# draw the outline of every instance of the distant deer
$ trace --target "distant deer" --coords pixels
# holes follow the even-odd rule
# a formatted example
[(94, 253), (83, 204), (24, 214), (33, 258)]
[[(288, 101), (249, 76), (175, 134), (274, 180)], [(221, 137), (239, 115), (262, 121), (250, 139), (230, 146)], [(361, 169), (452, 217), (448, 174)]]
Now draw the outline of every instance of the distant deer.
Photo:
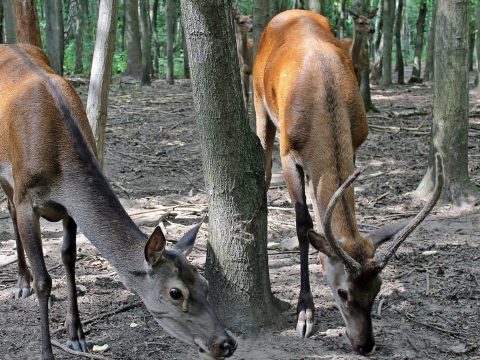
[(248, 110), (250, 75), (252, 74), (253, 54), (253, 39), (248, 39), (248, 33), (253, 31), (253, 19), (252, 15), (239, 15), (235, 9), (232, 10), (232, 15), (234, 19), (237, 50), (237, 55), (238, 55), (242, 78), (242, 89), (245, 108)]
[(376, 8), (366, 15), (367, 16), (360, 15), (351, 9), (348, 10), (354, 21), (354, 26), (353, 39), (349, 38), (341, 39), (341, 46), (349, 55), (352, 60), (358, 84), (360, 87), (362, 78), (363, 70), (368, 61), (368, 55), (365, 51), (364, 46), (364, 42), (369, 34), (373, 34), (376, 30), (370, 24), (373, 17), (377, 14), (378, 8)]
[(19, 271), (16, 298), (24, 298), (31, 294), (32, 275), (27, 267), (25, 253), (29, 259), (40, 310), (43, 360), (54, 360), (50, 338), (48, 308), (52, 282), (44, 262), (39, 220), (41, 216), (50, 221), (63, 221), (64, 237), (61, 253), (66, 272), (68, 307), (65, 325), (68, 336), (67, 346), (76, 351), (88, 351), (78, 311), (75, 281), (76, 242), (77, 225), (100, 252), (115, 268), (123, 283), (138, 294), (153, 317), (168, 333), (198, 348), (201, 358), (220, 359), (231, 356), (236, 347), (236, 342), (219, 320), (207, 300), (208, 283), (184, 257), (193, 246), (199, 227), (195, 226), (173, 247), (167, 249), (165, 237), (158, 225), (149, 237), (143, 234), (127, 214), (99, 168), (94, 138), (81, 101), (72, 87), (52, 70), (44, 53), (37, 47), (24, 44), (10, 46), (0, 45), (0, 157), (0, 184), (7, 196), (16, 238)]
[[(375, 343), (372, 330), (371, 309), (381, 285), (380, 273), (402, 242), (427, 215), (438, 199), (443, 183), (442, 162), (437, 157), (437, 184), (433, 197), (418, 215), (408, 224), (391, 224), (366, 235), (361, 235), (356, 224), (354, 192), (349, 186), (355, 177), (349, 177), (354, 171), (353, 154), (367, 137), (368, 127), (363, 101), (360, 95), (352, 62), (335, 37), (327, 18), (305, 10), (290, 10), (279, 14), (270, 21), (261, 36), (253, 71), (254, 97), (258, 135), (265, 152), (265, 166), (267, 189), (271, 179), (272, 153), (276, 130), (280, 132), (280, 156), (286, 184), (295, 210), (297, 235), (300, 249), (300, 292), (297, 308), (297, 331), (303, 338), (312, 335), (314, 319), (314, 307), (309, 278), (308, 260), (309, 242), (321, 253), (324, 273), (345, 323), (347, 336), (354, 350), (367, 355), (374, 350)], [(318, 232), (313, 231), (313, 222), (306, 203), (306, 186), (313, 205)], [(384, 249), (377, 250), (378, 246), (390, 239), (390, 244)]]

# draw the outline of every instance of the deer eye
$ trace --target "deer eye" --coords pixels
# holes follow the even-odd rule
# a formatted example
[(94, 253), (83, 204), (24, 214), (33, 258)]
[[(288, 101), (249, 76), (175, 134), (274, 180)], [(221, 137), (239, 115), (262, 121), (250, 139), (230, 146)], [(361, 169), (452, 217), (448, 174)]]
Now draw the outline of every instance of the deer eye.
[(344, 301), (346, 301), (348, 298), (348, 294), (346, 290), (342, 289), (338, 289), (337, 294), (338, 292), (339, 297)]
[(171, 288), (169, 292), (170, 297), (174, 300), (178, 300), (182, 298), (183, 296), (182, 291), (177, 288)]

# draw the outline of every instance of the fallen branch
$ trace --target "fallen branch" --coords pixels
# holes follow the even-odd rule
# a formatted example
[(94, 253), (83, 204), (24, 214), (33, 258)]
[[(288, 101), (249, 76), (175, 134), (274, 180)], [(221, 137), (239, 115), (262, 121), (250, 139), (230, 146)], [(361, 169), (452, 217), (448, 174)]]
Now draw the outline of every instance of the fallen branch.
[(53, 339), (52, 338), (51, 343), (52, 345), (57, 347), (68, 353), (73, 355), (80, 356), (92, 359), (105, 360), (109, 360), (110, 358), (105, 357), (105, 356), (75, 351), (73, 350)]

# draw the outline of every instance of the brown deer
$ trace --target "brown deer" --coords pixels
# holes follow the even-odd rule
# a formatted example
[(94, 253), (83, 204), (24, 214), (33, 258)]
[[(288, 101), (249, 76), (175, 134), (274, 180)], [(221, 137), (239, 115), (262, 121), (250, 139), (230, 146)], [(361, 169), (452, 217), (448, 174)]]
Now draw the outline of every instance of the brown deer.
[(252, 15), (239, 15), (235, 9), (232, 9), (232, 15), (234, 20), (237, 51), (242, 79), (242, 89), (245, 108), (248, 109), (249, 95), (250, 75), (252, 74), (253, 54), (253, 39), (248, 39), (248, 33), (253, 31), (253, 19)]
[(365, 51), (364, 46), (364, 42), (369, 34), (373, 34), (375, 32), (374, 28), (370, 24), (372, 18), (377, 14), (378, 8), (375, 8), (365, 16), (360, 15), (350, 8), (349, 13), (352, 17), (354, 21), (354, 26), (353, 39), (349, 38), (341, 39), (340, 42), (341, 46), (349, 55), (352, 60), (358, 84), (360, 87), (362, 76), (362, 72), (368, 61), (368, 55)]
[[(95, 142), (81, 101), (72, 87), (50, 68), (47, 58), (38, 47), (24, 45), (0, 46), (0, 184), (7, 196), (16, 236), (19, 271), (17, 297), (27, 297), (31, 292), (30, 282), (32, 278), (40, 309), (42, 344), (42, 360), (54, 359), (50, 339), (48, 309), (52, 281), (46, 269), (42, 248), (39, 218), (63, 222), (64, 238), (61, 254), (66, 273), (69, 303), (65, 324), (70, 348), (77, 351), (88, 351), (78, 311), (75, 282), (76, 236), (77, 224), (100, 252), (116, 269), (123, 283), (138, 294), (154, 318), (168, 333), (198, 348), (201, 357), (220, 360), (233, 354), (237, 343), (220, 322), (207, 300), (208, 283), (186, 259), (185, 254), (192, 248), (200, 225), (195, 226), (173, 247), (167, 249), (165, 237), (158, 226), (149, 237), (142, 233), (127, 214), (102, 173), (97, 162)], [(32, 275), (27, 267), (24, 251), (29, 259)]]
[[(314, 318), (314, 307), (309, 278), (308, 261), (309, 243), (321, 252), (324, 273), (346, 325), (346, 334), (353, 348), (364, 355), (374, 350), (371, 316), (372, 305), (381, 285), (380, 272), (403, 240), (425, 217), (438, 199), (443, 181), (441, 161), (437, 162), (437, 187), (433, 198), (410, 224), (391, 224), (365, 236), (361, 235), (356, 224), (354, 194), (349, 176), (354, 170), (354, 153), (368, 135), (368, 125), (363, 103), (356, 80), (352, 62), (335, 37), (331, 25), (325, 17), (305, 10), (289, 10), (273, 18), (262, 33), (253, 71), (254, 97), (258, 135), (265, 152), (265, 166), (267, 189), (271, 179), (272, 150), (276, 131), (280, 131), (280, 155), (285, 181), (296, 213), (296, 228), (300, 249), (301, 285), (297, 308), (298, 319), (297, 330), (302, 337), (309, 337), (312, 333)], [(319, 232), (315, 232), (306, 201), (305, 186), (308, 188)], [(375, 252), (377, 247), (386, 240), (393, 240), (386, 249)], [(335, 207), (337, 201), (341, 204)]]

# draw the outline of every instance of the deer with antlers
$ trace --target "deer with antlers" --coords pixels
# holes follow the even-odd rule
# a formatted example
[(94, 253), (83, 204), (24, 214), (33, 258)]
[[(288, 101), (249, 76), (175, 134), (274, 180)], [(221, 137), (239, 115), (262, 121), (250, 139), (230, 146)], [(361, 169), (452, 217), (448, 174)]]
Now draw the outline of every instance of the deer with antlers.
[[(300, 249), (300, 292), (297, 307), (297, 331), (303, 338), (312, 335), (314, 319), (314, 307), (309, 278), (308, 259), (309, 243), (320, 252), (325, 276), (346, 325), (346, 334), (354, 350), (364, 355), (372, 352), (375, 346), (371, 317), (372, 306), (381, 286), (380, 273), (396, 250), (410, 233), (428, 214), (438, 199), (443, 185), (442, 161), (437, 157), (437, 185), (432, 198), (409, 224), (391, 224), (365, 236), (359, 233), (355, 217), (354, 190), (349, 186), (357, 175), (349, 177), (354, 171), (354, 153), (367, 137), (368, 125), (352, 62), (335, 37), (329, 21), (323, 16), (302, 10), (291, 10), (279, 14), (271, 20), (262, 33), (253, 71), (254, 95), (258, 135), (265, 152), (265, 165), (267, 189), (270, 183), (273, 145), (276, 131), (280, 131), (280, 155), (285, 181), (295, 210), (297, 235)], [(306, 187), (312, 202), (318, 232), (313, 230), (313, 222), (306, 203)], [(385, 249), (377, 249), (381, 244), (390, 241)]]

